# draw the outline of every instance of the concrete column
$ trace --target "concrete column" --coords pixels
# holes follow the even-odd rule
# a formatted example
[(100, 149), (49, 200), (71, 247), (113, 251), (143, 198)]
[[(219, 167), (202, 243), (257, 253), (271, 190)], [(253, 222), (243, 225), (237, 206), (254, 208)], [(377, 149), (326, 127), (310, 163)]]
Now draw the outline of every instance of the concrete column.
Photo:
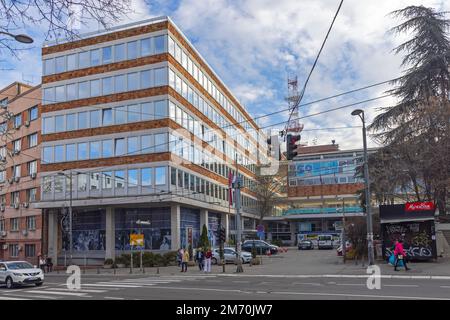
[(180, 228), (180, 206), (176, 204), (175, 204), (171, 206), (171, 249), (173, 250), (177, 250), (179, 249), (181, 245)]
[(226, 240), (224, 241), (228, 242), (229, 240), (229, 224), (230, 214), (226, 213), (222, 215), (223, 222), (223, 226), (225, 227)]
[(294, 246), (295, 246), (296, 240), (296, 222), (292, 222), (294, 221), (290, 222), (290, 226), (291, 240), (291, 245)]
[(110, 207), (109, 207), (107, 208), (106, 209), (106, 242), (105, 255), (105, 259), (115, 259), (115, 212), (114, 208)]
[(47, 210), (48, 218), (48, 255), (52, 260), (54, 267), (58, 265), (58, 230), (57, 212), (56, 212), (52, 210)]
[(203, 225), (207, 225), (206, 226), (209, 230), (208, 225), (208, 210), (206, 209), (201, 209), (200, 212), (200, 235), (203, 229)]

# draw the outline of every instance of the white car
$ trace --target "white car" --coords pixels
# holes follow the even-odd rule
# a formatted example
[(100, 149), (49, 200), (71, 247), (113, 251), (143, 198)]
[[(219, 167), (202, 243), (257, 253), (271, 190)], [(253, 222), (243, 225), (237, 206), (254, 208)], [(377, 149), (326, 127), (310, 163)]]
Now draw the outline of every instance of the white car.
[[(230, 262), (231, 263), (235, 263), (236, 258), (237, 254), (234, 248), (224, 248), (224, 258), (226, 263)], [(243, 264), (248, 263), (251, 261), (252, 257), (251, 253), (245, 252), (246, 251), (241, 251), (241, 259)], [(217, 264), (220, 259), (220, 253), (219, 249), (214, 249), (213, 251), (212, 264)]]
[(30, 263), (23, 261), (12, 261), (8, 262), (2, 261), (4, 262), (0, 262), (0, 284), (6, 284), (6, 288), (10, 289), (17, 285), (22, 285), (33, 284), (37, 286), (41, 286), (44, 281), (44, 275), (41, 269), (31, 265)]

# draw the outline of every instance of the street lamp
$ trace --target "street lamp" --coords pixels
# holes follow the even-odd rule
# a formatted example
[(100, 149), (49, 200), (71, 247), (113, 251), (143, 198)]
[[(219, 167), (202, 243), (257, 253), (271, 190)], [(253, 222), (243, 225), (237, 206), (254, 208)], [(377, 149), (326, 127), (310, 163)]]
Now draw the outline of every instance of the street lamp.
[(19, 42), (28, 44), (33, 43), (34, 40), (30, 37), (26, 35), (22, 34), (15, 35), (7, 32), (0, 31), (0, 34), (4, 34), (12, 37), (17, 41)]
[(70, 171), (69, 177), (66, 173), (62, 172), (58, 172), (58, 175), (61, 175), (67, 178), (69, 178), (70, 181), (69, 186), (69, 194), (70, 192), (69, 199), (69, 253), (70, 257), (69, 260), (69, 264), (72, 265), (73, 244), (72, 229), (73, 229), (72, 224), (73, 219), (72, 208), (72, 171)]
[(341, 241), (343, 260), (344, 265), (346, 261), (346, 244), (345, 225), (345, 198), (342, 197), (337, 200), (342, 200), (342, 226)]
[(368, 261), (369, 265), (373, 265), (374, 261), (373, 242), (373, 232), (371, 211), (370, 198), (370, 189), (369, 176), (368, 165), (367, 146), (366, 135), (365, 118), (364, 111), (360, 109), (356, 109), (350, 114), (353, 116), (359, 116), (363, 124), (363, 128), (362, 129), (363, 133), (364, 161), (364, 167), (365, 189), (365, 201), (367, 221), (367, 230), (368, 252)]

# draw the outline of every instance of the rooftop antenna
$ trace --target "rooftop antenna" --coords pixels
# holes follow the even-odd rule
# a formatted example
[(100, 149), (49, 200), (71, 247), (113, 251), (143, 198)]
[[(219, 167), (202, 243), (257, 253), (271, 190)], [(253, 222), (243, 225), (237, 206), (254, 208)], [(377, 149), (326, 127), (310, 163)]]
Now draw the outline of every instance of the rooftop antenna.
[(297, 75), (293, 74), (288, 74), (287, 84), (288, 86), (288, 95), (285, 100), (288, 102), (289, 114), (291, 114), (291, 118), (288, 124), (287, 129), (286, 136), (289, 132), (298, 134), (303, 130), (304, 126), (303, 124), (300, 124), (298, 119), (299, 115), (298, 111), (299, 107), (298, 103), (300, 98), (300, 93), (298, 89), (298, 79)]

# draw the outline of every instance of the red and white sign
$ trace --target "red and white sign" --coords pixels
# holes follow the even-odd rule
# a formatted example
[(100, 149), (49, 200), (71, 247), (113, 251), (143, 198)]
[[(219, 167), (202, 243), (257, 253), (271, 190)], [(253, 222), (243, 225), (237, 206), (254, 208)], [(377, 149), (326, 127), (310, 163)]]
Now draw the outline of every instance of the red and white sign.
[(415, 202), (413, 203), (406, 203), (405, 208), (405, 209), (407, 212), (414, 211), (428, 211), (436, 209), (433, 202)]

